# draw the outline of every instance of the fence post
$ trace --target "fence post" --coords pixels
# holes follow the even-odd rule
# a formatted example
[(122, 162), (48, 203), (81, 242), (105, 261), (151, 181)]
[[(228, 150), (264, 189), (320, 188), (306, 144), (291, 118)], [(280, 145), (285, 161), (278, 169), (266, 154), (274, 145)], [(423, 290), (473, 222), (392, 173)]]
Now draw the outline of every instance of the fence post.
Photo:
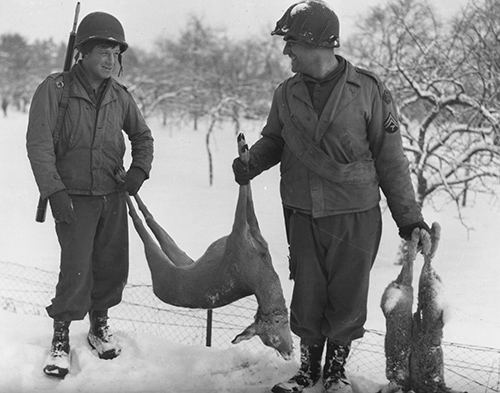
[(206, 345), (207, 347), (211, 347), (212, 339), (212, 326), (213, 314), (213, 310), (208, 308), (207, 313), (206, 333)]

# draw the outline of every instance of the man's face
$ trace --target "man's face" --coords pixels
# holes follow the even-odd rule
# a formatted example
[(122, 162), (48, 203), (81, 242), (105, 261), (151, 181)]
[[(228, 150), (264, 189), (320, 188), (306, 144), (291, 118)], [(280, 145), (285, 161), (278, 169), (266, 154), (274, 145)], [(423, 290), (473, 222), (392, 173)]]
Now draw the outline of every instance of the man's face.
[(111, 76), (115, 67), (118, 62), (118, 57), (120, 53), (120, 49), (119, 45), (114, 46), (104, 45), (96, 45), (89, 53), (84, 56), (83, 63), (89, 77), (92, 81), (101, 82)]
[(318, 57), (317, 49), (313, 47), (303, 44), (291, 41), (287, 41), (283, 50), (283, 54), (289, 56), (291, 60), (291, 66), (292, 72), (298, 72), (303, 73), (309, 75), (314, 75), (314, 71), (316, 68), (319, 60)]

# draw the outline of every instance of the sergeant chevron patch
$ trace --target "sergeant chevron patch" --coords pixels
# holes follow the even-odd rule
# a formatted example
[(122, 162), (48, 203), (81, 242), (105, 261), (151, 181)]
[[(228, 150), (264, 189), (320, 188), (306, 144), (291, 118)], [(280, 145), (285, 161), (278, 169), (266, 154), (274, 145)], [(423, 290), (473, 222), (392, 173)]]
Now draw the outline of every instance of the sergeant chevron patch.
[(394, 133), (398, 131), (399, 129), (399, 125), (398, 121), (394, 115), (390, 112), (389, 113), (383, 124), (385, 131), (389, 133)]

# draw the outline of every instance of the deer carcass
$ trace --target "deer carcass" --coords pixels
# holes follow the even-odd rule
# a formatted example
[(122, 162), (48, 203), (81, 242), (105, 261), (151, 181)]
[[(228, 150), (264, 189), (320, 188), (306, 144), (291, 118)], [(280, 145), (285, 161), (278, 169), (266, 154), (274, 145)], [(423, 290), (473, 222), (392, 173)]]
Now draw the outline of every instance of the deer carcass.
[[(252, 294), (256, 296), (258, 307), (253, 323), (233, 339), (233, 344), (258, 335), (264, 344), (277, 350), (284, 358), (289, 359), (292, 353), (292, 340), (288, 317), (288, 313), (279, 278), (273, 267), (267, 243), (260, 232), (253, 205), (250, 184), (240, 186), (234, 221), (231, 233), (213, 242), (199, 259), (195, 261), (182, 251), (168, 234), (155, 220), (141, 199), (136, 194), (135, 199), (149, 227), (157, 239), (158, 244), (148, 232), (129, 198), (127, 202), (133, 223), (144, 245), (146, 256), (151, 273), (154, 294), (165, 303), (182, 307), (210, 309), (220, 307)], [(248, 163), (248, 148), (241, 133), (238, 137), (238, 150), (243, 161)]]

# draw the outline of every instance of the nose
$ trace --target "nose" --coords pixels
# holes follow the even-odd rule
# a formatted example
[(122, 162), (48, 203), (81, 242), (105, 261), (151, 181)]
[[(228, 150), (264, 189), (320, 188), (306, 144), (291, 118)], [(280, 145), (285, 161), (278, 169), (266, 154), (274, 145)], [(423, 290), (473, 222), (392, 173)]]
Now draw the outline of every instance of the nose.
[(105, 56), (105, 61), (109, 64), (114, 64), (116, 59), (115, 54), (111, 53), (107, 53)]

